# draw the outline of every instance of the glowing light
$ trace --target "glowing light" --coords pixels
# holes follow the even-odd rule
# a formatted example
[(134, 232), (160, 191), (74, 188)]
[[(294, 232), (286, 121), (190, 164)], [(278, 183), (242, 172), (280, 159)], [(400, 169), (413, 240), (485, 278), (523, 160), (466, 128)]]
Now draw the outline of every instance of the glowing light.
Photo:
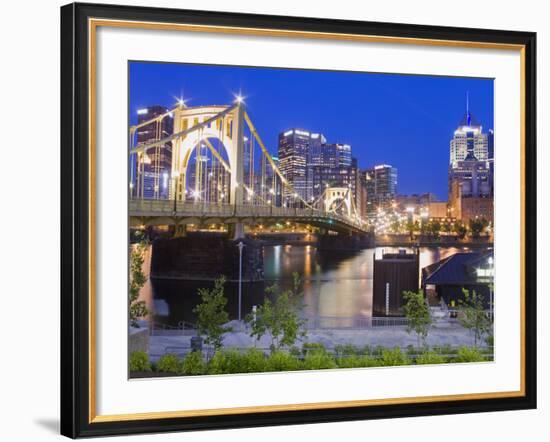
[(138, 109), (137, 112), (138, 115), (144, 115), (148, 113), (148, 109), (146, 108), (142, 108), (144, 109)]
[(242, 104), (244, 101), (244, 97), (240, 94), (239, 94), (235, 96), (235, 102), (238, 104)]

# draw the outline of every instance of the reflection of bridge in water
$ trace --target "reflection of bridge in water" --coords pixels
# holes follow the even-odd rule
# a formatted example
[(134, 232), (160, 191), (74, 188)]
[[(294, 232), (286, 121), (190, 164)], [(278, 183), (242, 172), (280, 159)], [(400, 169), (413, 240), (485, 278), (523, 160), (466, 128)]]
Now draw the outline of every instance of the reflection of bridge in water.
[[(244, 225), (285, 221), (305, 224), (318, 227), (322, 233), (330, 231), (352, 235), (364, 235), (370, 232), (370, 226), (359, 216), (350, 187), (329, 187), (315, 192), (302, 185), (298, 190), (281, 171), (276, 160), (271, 156), (246, 111), (242, 99), (238, 98), (231, 106), (207, 106), (187, 107), (182, 100), (171, 110), (130, 128), (130, 141), (131, 171), (129, 213), (131, 226), (175, 225), (176, 236), (184, 236), (187, 225), (225, 224), (231, 227), (233, 239), (244, 237)], [(163, 158), (167, 156), (166, 149), (171, 149), (171, 174), (161, 176)], [(146, 130), (155, 134), (144, 142), (136, 142), (136, 133)], [(173, 134), (163, 132), (165, 118), (173, 118)], [(146, 182), (152, 178), (152, 195), (145, 191)], [(168, 192), (161, 192), (163, 186), (169, 186)]]

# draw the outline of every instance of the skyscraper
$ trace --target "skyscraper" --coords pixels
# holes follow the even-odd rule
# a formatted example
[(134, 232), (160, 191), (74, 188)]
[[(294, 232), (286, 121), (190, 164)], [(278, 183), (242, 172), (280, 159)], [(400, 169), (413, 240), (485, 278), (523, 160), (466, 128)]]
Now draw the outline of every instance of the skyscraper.
[[(291, 184), (298, 195), (308, 202), (316, 200), (322, 195), (326, 187), (351, 187), (354, 199), (356, 197), (357, 173), (357, 166), (352, 155), (352, 150), (350, 144), (333, 143), (329, 144), (323, 134), (295, 128), (279, 134), (279, 167), (284, 176)], [(293, 198), (289, 189), (285, 189), (284, 199), (291, 203)]]
[[(134, 172), (133, 176), (135, 181), (132, 184), (137, 195), (150, 199), (168, 198), (169, 192), (169, 181), (171, 169), (172, 153), (172, 143), (168, 142), (163, 146), (159, 146), (148, 149), (140, 159), (139, 163), (131, 165)], [(154, 119), (156, 120), (139, 128), (136, 133), (137, 146), (165, 138), (173, 133), (173, 119), (171, 115), (167, 113), (168, 109), (162, 106), (155, 105), (137, 110), (138, 120), (138, 125)], [(164, 115), (164, 117), (155, 119), (155, 118)], [(140, 173), (136, 173), (139, 167)]]
[(377, 208), (386, 208), (391, 204), (397, 193), (397, 168), (386, 164), (376, 165), (374, 168), (364, 171), (366, 183), (367, 197), (366, 208), (367, 216), (372, 220), (376, 215)]
[(454, 135), (450, 142), (450, 165), (452, 168), (457, 167), (457, 163), (466, 159), (469, 153), (474, 156), (478, 161), (486, 161), (489, 159), (488, 144), (488, 137), (487, 133), (483, 133), (481, 124), (476, 121), (469, 109), (469, 103), (467, 98), (466, 112), (454, 133)]
[[(311, 132), (300, 129), (291, 129), (279, 134), (278, 153), (280, 171), (293, 187), (295, 192), (303, 199), (308, 199), (307, 184), (307, 168), (309, 151), (311, 139)], [(284, 200), (293, 197), (291, 190), (285, 187), (283, 196)]]
[(493, 139), (493, 132), (483, 133), (481, 124), (476, 122), (469, 109), (468, 101), (467, 99), (466, 112), (450, 142), (449, 185), (449, 203), (452, 216), (464, 220), (480, 217), (492, 219), (493, 192), (492, 170), (491, 166), (494, 147)]

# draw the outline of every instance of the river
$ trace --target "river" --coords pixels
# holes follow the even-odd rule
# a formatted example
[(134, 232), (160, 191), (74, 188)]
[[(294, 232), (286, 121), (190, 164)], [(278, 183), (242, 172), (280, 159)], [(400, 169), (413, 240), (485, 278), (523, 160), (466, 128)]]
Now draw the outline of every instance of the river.
[[(254, 305), (260, 305), (264, 300), (266, 287), (276, 284), (283, 289), (291, 287), (294, 272), (298, 272), (302, 280), (304, 315), (313, 318), (326, 317), (347, 318), (369, 318), (372, 314), (373, 253), (380, 257), (383, 251), (390, 252), (399, 250), (391, 247), (366, 249), (355, 253), (340, 254), (332, 252), (321, 252), (315, 246), (277, 245), (264, 247), (264, 269), (265, 281), (260, 283), (242, 283), (242, 312), (243, 316), (250, 312)], [(198, 288), (212, 286), (211, 282), (157, 279), (151, 279), (142, 292), (142, 297), (152, 311), (156, 323), (172, 326), (176, 326), (182, 321), (195, 323), (194, 307), (200, 302)], [(420, 251), (420, 269), (463, 249), (448, 247), (429, 248), (424, 246)], [(225, 293), (228, 299), (227, 310), (231, 319), (236, 319), (238, 315), (238, 283), (227, 283)]]

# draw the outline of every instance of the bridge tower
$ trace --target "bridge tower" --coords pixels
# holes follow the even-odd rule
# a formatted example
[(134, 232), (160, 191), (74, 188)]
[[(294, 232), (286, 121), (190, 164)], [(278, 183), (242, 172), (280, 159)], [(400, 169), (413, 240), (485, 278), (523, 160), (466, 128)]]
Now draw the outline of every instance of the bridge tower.
[[(184, 135), (173, 140), (172, 169), (172, 176), (174, 181), (169, 198), (181, 201), (185, 199), (188, 169), (193, 151), (198, 148), (197, 162), (202, 160), (202, 144), (213, 149), (209, 139), (218, 139), (223, 145), (227, 155), (230, 174), (230, 204), (241, 205), (243, 202), (243, 189), (244, 137), (243, 133), (244, 119), (244, 106), (241, 102), (233, 106), (207, 106), (187, 107), (182, 104), (178, 105), (173, 111), (174, 121), (174, 133), (188, 132)], [(196, 172), (195, 181), (195, 191), (200, 192), (200, 181)], [(219, 161), (226, 163), (220, 156)]]
[(353, 215), (352, 203), (351, 198), (351, 192), (350, 188), (346, 187), (330, 187), (325, 190), (324, 207), (326, 212), (336, 212), (339, 208), (343, 208), (346, 215), (350, 217)]

